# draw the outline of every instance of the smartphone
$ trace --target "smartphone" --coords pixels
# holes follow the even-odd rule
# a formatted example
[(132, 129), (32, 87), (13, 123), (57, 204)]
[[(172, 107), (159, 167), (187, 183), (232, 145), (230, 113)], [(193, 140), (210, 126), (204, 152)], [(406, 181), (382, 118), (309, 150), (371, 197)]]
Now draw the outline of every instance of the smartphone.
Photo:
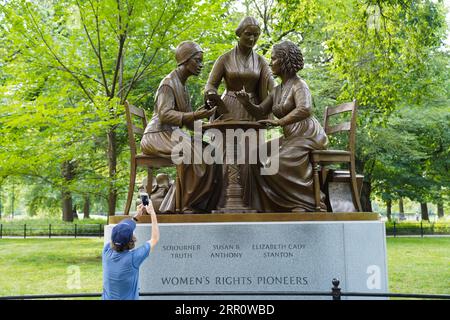
[(149, 205), (149, 201), (150, 201), (148, 193), (140, 193), (140, 198), (142, 202), (143, 205), (145, 206)]

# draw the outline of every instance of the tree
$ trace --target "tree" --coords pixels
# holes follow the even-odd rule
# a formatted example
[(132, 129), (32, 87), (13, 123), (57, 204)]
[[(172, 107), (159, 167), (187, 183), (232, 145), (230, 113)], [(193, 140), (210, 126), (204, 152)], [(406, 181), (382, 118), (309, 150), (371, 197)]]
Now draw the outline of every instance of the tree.
[[(40, 204), (54, 207), (56, 193), (62, 198), (80, 205), (100, 198), (108, 203), (108, 211), (111, 216), (127, 186), (128, 152), (122, 104), (126, 98), (151, 112), (156, 89), (162, 77), (174, 67), (173, 50), (181, 40), (191, 39), (200, 43), (205, 49), (205, 68), (201, 77), (189, 83), (193, 106), (202, 104), (201, 91), (209, 70), (217, 56), (233, 46), (235, 27), (244, 14), (233, 9), (234, 1), (204, 2), (173, 0), (168, 1), (76, 0), (30, 2), (19, 0), (4, 3), (0, 11), (0, 179), (14, 176), (42, 186), (35, 194)], [(305, 58), (305, 68), (300, 72), (312, 91), (316, 115), (320, 118), (324, 107), (356, 98), (359, 104), (357, 164), (359, 172), (364, 173), (363, 204), (365, 211), (371, 211), (371, 198), (374, 193), (381, 196), (384, 201), (407, 197), (422, 202), (445, 202), (448, 198), (448, 77), (449, 55), (441, 41), (447, 36), (443, 3), (425, 0), (390, 1), (356, 0), (339, 0), (331, 4), (323, 0), (246, 0), (245, 13), (258, 17), (263, 31), (256, 50), (268, 56), (272, 45), (282, 40), (289, 39), (299, 43)]]
[(83, 209), (84, 219), (86, 219), (90, 218), (90, 199), (89, 195), (85, 195), (83, 199), (84, 200)]
[[(160, 79), (173, 65), (172, 50), (179, 41), (188, 38), (193, 34), (204, 41), (219, 42), (220, 31), (216, 40), (210, 33), (202, 31), (206, 23), (212, 28), (222, 26), (227, 9), (225, 2), (209, 4), (192, 1), (111, 1), (69, 1), (48, 1), (34, 2), (22, 1), (8, 2), (1, 8), (3, 43), (8, 48), (3, 63), (7, 69), (3, 89), (8, 105), (2, 105), (1, 113), (6, 115), (3, 140), (9, 148), (0, 156), (11, 165), (16, 158), (22, 157), (21, 167), (13, 166), (7, 168), (0, 174), (33, 175), (62, 188), (62, 197), (68, 204), (71, 198), (70, 190), (80, 185), (80, 179), (106, 182), (109, 215), (114, 215), (119, 188), (123, 185), (121, 169), (121, 153), (125, 147), (126, 131), (121, 128), (123, 114), (121, 105), (128, 97), (138, 102), (154, 91)], [(39, 152), (32, 155), (23, 151), (25, 139), (31, 139), (37, 149), (45, 151), (47, 163), (38, 158)], [(43, 114), (54, 114), (59, 121), (51, 121), (54, 127), (49, 127)], [(100, 147), (106, 152), (107, 170), (97, 162), (101, 160)], [(55, 164), (59, 164), (63, 179), (54, 174)], [(33, 118), (27, 126), (18, 121), (30, 118), (32, 112)], [(48, 171), (36, 168), (36, 162), (42, 163)], [(75, 171), (67, 170), (72, 162), (77, 164)], [(28, 98), (27, 109), (19, 107)], [(72, 125), (81, 130), (74, 136)], [(29, 132), (18, 134), (18, 130), (26, 128)], [(49, 140), (57, 140), (58, 144), (51, 144)], [(105, 183), (100, 183), (99, 189), (103, 189)]]
[(421, 211), (421, 219), (424, 220), (429, 221), (428, 207), (426, 202), (422, 202), (420, 203)]
[(425, 203), (429, 201), (438, 201), (444, 197), (444, 191), (448, 183), (448, 173), (443, 166), (442, 159), (448, 159), (448, 148), (442, 147), (448, 144), (448, 119), (440, 108), (431, 108), (425, 109), (418, 107), (395, 111), (386, 124), (386, 128), (380, 128), (374, 136), (372, 147), (377, 155), (374, 161), (375, 165), (373, 171), (373, 189), (385, 201), (407, 197), (415, 201)]
[(399, 209), (399, 213), (404, 214), (404, 208), (403, 197), (400, 197), (398, 200)]
[[(392, 153), (398, 150), (383, 147), (386, 136), (399, 137), (400, 133), (386, 125), (394, 111), (413, 106), (415, 109), (428, 108), (430, 102), (441, 105), (440, 110), (446, 110), (441, 106), (448, 105), (448, 74), (449, 56), (443, 45), (447, 29), (443, 4), (426, 0), (394, 1), (367, 1), (345, 0), (336, 1), (331, 5), (325, 1), (247, 1), (249, 8), (256, 7), (256, 11), (264, 22), (263, 32), (268, 45), (284, 38), (289, 38), (299, 43), (305, 55), (305, 70), (301, 72), (310, 86), (319, 112), (326, 106), (357, 98), (359, 106), (358, 116), (357, 161), (358, 172), (363, 172), (365, 177), (363, 187), (362, 202), (364, 211), (372, 211), (370, 202), (374, 181), (376, 193), (382, 189), (385, 202), (400, 196), (390, 185), (397, 175), (409, 170), (417, 175), (420, 169), (431, 168), (424, 163), (431, 159), (429, 152), (418, 147), (410, 156), (410, 161), (424, 155), (422, 166), (416, 168), (413, 161), (401, 164), (392, 163), (383, 173), (389, 173), (389, 180), (378, 174)], [(390, 145), (394, 148), (398, 143), (391, 139)], [(400, 149), (406, 152), (407, 146), (401, 145)], [(428, 176), (420, 181), (431, 181)], [(442, 160), (439, 172), (447, 172), (442, 170)], [(418, 189), (424, 190), (419, 183)]]
[[(366, 139), (360, 139), (364, 144), (359, 143), (358, 158), (359, 167), (366, 174), (365, 184), (371, 184), (373, 171), (380, 153), (371, 151), (373, 137), (379, 133), (378, 127), (387, 121), (394, 110), (412, 105), (424, 108), (428, 106), (428, 100), (438, 95), (446, 97), (441, 81), (446, 69), (436, 70), (446, 29), (442, 4), (425, 1), (388, 1), (368, 2), (361, 6), (356, 5), (357, 14), (340, 28), (335, 37), (327, 43), (333, 53), (332, 68), (346, 80), (339, 99), (347, 100), (356, 97), (360, 103), (359, 122), (360, 132), (366, 135)], [(370, 195), (364, 198), (370, 199)], [(448, 64), (448, 54), (446, 58)]]
[(437, 203), (437, 208), (438, 218), (440, 219), (444, 217), (444, 206), (442, 201), (441, 201)]

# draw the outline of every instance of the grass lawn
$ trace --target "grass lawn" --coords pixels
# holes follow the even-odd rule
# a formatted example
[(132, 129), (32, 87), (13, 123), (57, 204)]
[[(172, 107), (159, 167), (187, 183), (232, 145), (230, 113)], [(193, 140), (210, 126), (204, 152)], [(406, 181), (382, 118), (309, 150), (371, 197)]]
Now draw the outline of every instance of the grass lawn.
[[(11, 295), (73, 293), (88, 293), (101, 292), (102, 283), (101, 251), (103, 242), (102, 238), (90, 238), (88, 239), (0, 239), (0, 296)], [(389, 287), (390, 292), (409, 293), (450, 294), (450, 238), (387, 238)]]
[[(101, 292), (102, 281), (101, 251), (103, 242), (103, 238), (63, 239), (0, 239), (0, 296), (9, 295), (41, 294), (76, 293), (89, 293)], [(76, 276), (79, 269), (79, 278)]]
[(389, 291), (397, 293), (413, 293), (436, 294), (450, 294), (450, 237), (435, 238), (433, 237), (423, 238), (387, 238)]

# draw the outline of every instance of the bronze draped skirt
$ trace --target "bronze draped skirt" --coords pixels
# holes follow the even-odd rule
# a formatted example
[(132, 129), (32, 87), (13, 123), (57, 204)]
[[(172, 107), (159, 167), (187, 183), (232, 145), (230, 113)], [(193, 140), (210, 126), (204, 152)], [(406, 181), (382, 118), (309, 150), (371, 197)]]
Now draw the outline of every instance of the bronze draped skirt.
[[(274, 157), (278, 156), (279, 162), (279, 169), (277, 173), (273, 175), (261, 175), (260, 170), (260, 166), (250, 166), (253, 189), (250, 200), (251, 206), (261, 212), (291, 212), (292, 210), (309, 211), (315, 211), (314, 189), (313, 182), (313, 170), (309, 155), (311, 150), (318, 150), (325, 149), (327, 142), (326, 136), (319, 122), (314, 117), (310, 117), (299, 122), (283, 127), (284, 133), (284, 137), (280, 138), (280, 146), (278, 155), (272, 151), (272, 154), (268, 157), (268, 161), (275, 161)], [(326, 210), (322, 194), (321, 208)], [(268, 141), (268, 150), (270, 150), (270, 144)]]
[[(221, 165), (194, 164), (190, 163), (177, 165), (177, 172), (179, 185), (173, 185), (168, 192), (161, 205), (160, 210), (163, 213), (175, 212), (175, 188), (180, 188), (181, 200), (181, 209), (183, 212), (188, 211), (193, 211), (196, 213), (209, 212), (217, 207), (217, 203), (219, 199), (221, 186)], [(178, 142), (171, 140), (172, 131), (155, 132), (146, 133), (141, 141), (142, 152), (147, 155), (155, 156), (170, 159), (172, 150), (176, 146)], [(186, 138), (182, 143), (189, 143), (189, 147), (192, 151), (192, 161), (196, 151), (193, 145), (193, 138), (181, 130)]]

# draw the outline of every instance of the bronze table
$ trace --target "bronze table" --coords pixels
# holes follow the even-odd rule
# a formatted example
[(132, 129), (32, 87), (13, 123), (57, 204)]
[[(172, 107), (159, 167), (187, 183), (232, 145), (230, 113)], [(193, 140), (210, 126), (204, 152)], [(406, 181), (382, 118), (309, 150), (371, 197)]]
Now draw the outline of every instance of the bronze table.
[[(258, 211), (245, 206), (243, 199), (243, 190), (240, 179), (240, 174), (239, 165), (233, 162), (233, 163), (227, 165), (227, 170), (228, 184), (226, 188), (225, 202), (224, 207), (211, 211), (214, 213), (255, 213)], [(217, 121), (206, 124), (202, 126), (203, 131), (214, 128), (220, 130), (223, 134), (223, 150), (226, 150), (227, 133), (227, 129), (241, 129), (245, 131), (249, 129), (261, 129), (266, 127), (257, 122), (245, 121), (237, 121), (233, 120), (231, 121)], [(234, 146), (234, 151), (236, 151), (236, 143)], [(258, 141), (258, 134), (257, 139)]]

